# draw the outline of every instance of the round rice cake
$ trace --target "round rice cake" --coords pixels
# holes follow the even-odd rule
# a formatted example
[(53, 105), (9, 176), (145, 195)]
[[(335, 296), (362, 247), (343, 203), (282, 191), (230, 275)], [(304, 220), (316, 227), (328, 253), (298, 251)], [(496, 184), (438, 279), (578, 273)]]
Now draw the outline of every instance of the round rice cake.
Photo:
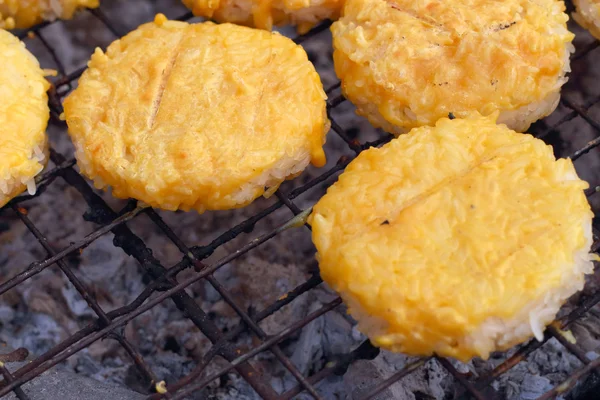
[(573, 0), (577, 12), (573, 13), (573, 18), (583, 27), (589, 30), (594, 37), (600, 40), (600, 0)]
[(322, 148), (329, 125), (326, 113), (325, 95), (318, 75), (303, 49), (279, 34), (230, 24), (216, 24), (209, 22), (198, 24), (170, 21), (159, 15), (154, 23), (145, 24), (109, 46), (105, 54), (97, 48), (79, 82), (79, 87), (64, 101), (64, 111), (70, 134), (76, 148), (76, 156), (80, 170), (100, 188), (111, 187), (113, 195), (120, 198), (132, 197), (153, 206), (169, 210), (192, 209), (199, 211), (243, 207), (261, 195), (270, 196), (286, 178), (297, 176), (311, 162), (318, 167), (325, 164), (325, 156)]
[(566, 82), (565, 73), (570, 71), (569, 55), (574, 49), (571, 43), (574, 35), (566, 29), (567, 17), (563, 0), (508, 0), (504, 1), (482, 0), (435, 0), (425, 1), (403, 0), (346, 0), (342, 18), (332, 25), (335, 70), (341, 81), (344, 95), (356, 105), (359, 114), (367, 117), (372, 124), (394, 134), (401, 134), (414, 127), (433, 124), (450, 113), (462, 118), (474, 110), (486, 116), (500, 110), (499, 121), (520, 132), (527, 130), (531, 123), (551, 113), (558, 104), (561, 86)]
[(416, 355), (438, 354), (465, 361), (475, 356), (487, 358), (491, 351), (507, 349), (533, 335), (542, 340), (544, 326), (551, 322), (564, 301), (584, 286), (584, 275), (593, 271), (589, 250), (592, 242), (591, 221), (593, 216), (584, 193), (587, 183), (579, 179), (570, 159), (555, 160), (551, 147), (530, 135), (517, 133), (502, 125), (496, 125), (495, 117), (473, 116), (466, 119), (440, 119), (434, 127), (419, 127), (380, 148), (373, 148), (363, 152), (356, 158), (316, 205), (310, 217), (322, 278), (341, 295), (362, 332), (376, 345), (393, 351)]
[(229, 22), (269, 30), (275, 26), (290, 25), (296, 25), (299, 33), (305, 33), (321, 21), (328, 19), (334, 20), (338, 18), (343, 4), (342, 0), (237, 0), (183, 0), (184, 4), (197, 16), (209, 18), (219, 22)]
[(8, 32), (0, 29), (0, 100), (0, 159), (0, 207), (27, 188), (32, 195), (36, 191), (34, 178), (44, 167), (47, 160), (47, 137), (45, 132), (49, 118), (49, 111), (46, 92), (51, 84), (44, 78), (44, 71), (40, 68), (39, 63), (20, 40)]
[(75, 12), (82, 8), (95, 8), (99, 6), (99, 0), (0, 0), (0, 28), (10, 29), (19, 28), (28, 28), (45, 21), (52, 21), (58, 19), (71, 19)]

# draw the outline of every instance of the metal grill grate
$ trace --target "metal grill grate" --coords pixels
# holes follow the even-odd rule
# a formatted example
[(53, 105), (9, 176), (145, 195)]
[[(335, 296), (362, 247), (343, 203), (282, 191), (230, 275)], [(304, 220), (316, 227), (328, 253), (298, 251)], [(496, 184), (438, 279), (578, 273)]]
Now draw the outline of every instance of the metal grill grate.
[[(335, 121), (331, 111), (346, 100), (339, 94), (339, 82), (328, 89), (328, 112), (334, 132), (345, 141), (351, 153), (340, 158), (335, 166), (309, 182), (287, 193), (276, 192), (278, 201), (217, 237), (209, 245), (188, 247), (153, 209), (142, 207), (132, 200), (119, 213), (113, 210), (74, 169), (75, 161), (51, 149), (52, 168), (37, 178), (38, 191), (35, 196), (24, 195), (13, 200), (0, 211), (14, 212), (47, 252), (47, 258), (31, 264), (18, 274), (0, 284), (0, 295), (56, 263), (97, 316), (96, 320), (12, 374), (0, 362), (0, 372), (4, 378), (0, 383), (0, 398), (12, 391), (20, 399), (28, 399), (20, 386), (98, 340), (107, 337), (117, 341), (130, 357), (148, 383), (155, 392), (160, 379), (150, 368), (134, 345), (121, 334), (118, 328), (169, 298), (200, 329), (213, 344), (202, 360), (188, 376), (169, 386), (166, 394), (156, 393), (149, 398), (182, 399), (187, 395), (204, 387), (217, 378), (235, 369), (264, 399), (289, 399), (305, 391), (317, 399), (323, 398), (314, 385), (330, 375), (343, 373), (352, 362), (359, 359), (373, 359), (379, 352), (367, 341), (351, 352), (338, 358), (311, 376), (303, 377), (277, 344), (342, 303), (338, 298), (273, 336), (267, 336), (257, 323), (322, 283), (320, 277), (316, 274), (269, 306), (252, 315), (242, 309), (233, 295), (212, 274), (221, 267), (288, 229), (302, 223), (311, 210), (302, 210), (293, 203), (297, 197), (323, 183), (331, 184), (335, 175), (343, 170), (361, 150), (388, 142), (392, 136), (386, 135), (375, 141), (363, 143), (356, 140)], [(107, 313), (102, 309), (90, 291), (65, 262), (65, 257), (82, 249), (109, 232), (113, 233), (115, 245), (137, 260), (152, 280), (132, 303)], [(590, 361), (581, 349), (567, 340), (561, 332), (600, 301), (600, 291), (582, 298), (572, 312), (561, 318), (545, 332), (544, 342), (531, 341), (486, 375), (475, 380), (457, 370), (444, 358), (432, 357), (416, 360), (372, 388), (363, 398), (371, 399), (394, 383), (428, 363), (440, 363), (463, 387), (462, 398), (490, 399), (490, 384), (499, 376), (526, 358), (553, 336), (584, 364), (564, 382), (539, 398), (548, 399), (565, 393), (590, 373), (600, 373), (600, 358)], [(61, 178), (80, 193), (89, 208), (85, 218), (99, 225), (98, 229), (62, 249), (55, 249), (18, 204), (42, 194), (57, 178)], [(531, 130), (536, 136), (553, 141), (567, 122), (580, 117), (595, 130), (597, 137), (569, 155), (574, 161), (600, 145), (600, 122), (589, 112), (600, 100), (600, 92), (580, 106), (565, 92), (561, 101), (562, 117), (552, 123), (547, 120), (536, 123)], [(200, 280), (207, 280), (243, 321), (224, 335), (202, 309), (183, 289)], [(145, 213), (181, 252), (181, 261), (170, 268), (161, 265), (144, 242), (128, 228), (127, 222)], [(217, 249), (241, 234), (251, 232), (257, 222), (282, 207), (287, 207), (295, 216), (275, 229), (255, 239), (211, 265), (202, 262)], [(53, 47), (44, 37), (44, 28), (52, 23), (44, 23), (30, 30), (41, 41), (58, 66), (59, 76), (49, 95), (53, 123), (60, 124), (61, 98), (73, 89), (73, 83), (83, 73), (83, 68), (67, 74)], [(251, 363), (253, 356), (269, 350), (297, 380), (297, 386), (283, 393), (277, 393)], [(244, 331), (251, 331), (260, 341), (259, 345), (243, 354), (232, 341)], [(101, 10), (87, 10), (116, 37), (123, 35)], [(217, 355), (229, 360), (228, 366), (204, 378), (199, 378)], [(595, 41), (574, 54), (573, 61), (594, 55), (600, 61), (599, 42)], [(317, 34), (330, 26), (325, 22), (303, 36), (294, 39), (298, 43), (309, 41)], [(1, 355), (1, 360), (23, 359), (23, 348), (13, 353)], [(192, 267), (196, 273), (186, 279), (177, 282), (178, 273)], [(593, 185), (586, 193), (590, 197), (597, 192)], [(187, 14), (177, 19), (189, 20), (193, 15)], [(597, 251), (600, 245), (596, 239), (592, 250)], [(32, 33), (22, 33), (23, 38)]]

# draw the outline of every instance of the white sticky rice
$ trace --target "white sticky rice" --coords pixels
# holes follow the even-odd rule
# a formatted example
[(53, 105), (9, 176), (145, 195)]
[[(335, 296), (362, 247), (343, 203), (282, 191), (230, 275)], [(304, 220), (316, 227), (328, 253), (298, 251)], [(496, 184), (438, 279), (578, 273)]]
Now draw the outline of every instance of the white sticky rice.
[(34, 195), (37, 189), (35, 181), (35, 175), (42, 171), (47, 161), (47, 143), (43, 143), (43, 147), (37, 145), (33, 148), (31, 154), (27, 157), (31, 160), (35, 160), (39, 163), (39, 167), (34, 176), (25, 176), (13, 175), (10, 170), (7, 175), (0, 177), (0, 205), (3, 205), (25, 188), (30, 195)]

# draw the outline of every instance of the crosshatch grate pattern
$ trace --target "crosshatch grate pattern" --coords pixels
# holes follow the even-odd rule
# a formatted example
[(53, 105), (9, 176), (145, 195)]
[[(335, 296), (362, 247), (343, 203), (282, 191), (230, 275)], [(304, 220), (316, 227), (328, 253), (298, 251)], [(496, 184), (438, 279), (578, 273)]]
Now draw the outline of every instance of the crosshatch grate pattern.
[[(339, 297), (274, 335), (268, 336), (257, 323), (322, 283), (321, 278), (316, 274), (262, 310), (251, 315), (238, 304), (235, 297), (212, 274), (221, 267), (288, 229), (303, 224), (311, 209), (301, 210), (294, 202), (295, 198), (323, 183), (331, 184), (335, 175), (343, 170), (354, 157), (366, 148), (378, 146), (392, 139), (389, 134), (375, 141), (363, 143), (353, 139), (331, 115), (331, 111), (346, 100), (339, 93), (340, 83), (328, 88), (328, 113), (332, 123), (332, 130), (349, 146), (349, 155), (340, 157), (335, 166), (307, 183), (284, 194), (280, 189), (276, 194), (278, 201), (215, 238), (209, 245), (188, 247), (155, 211), (130, 200), (122, 210), (114, 211), (74, 168), (76, 162), (51, 149), (50, 156), (54, 166), (36, 178), (39, 192), (34, 196), (24, 195), (12, 200), (0, 212), (14, 212), (47, 252), (47, 257), (26, 267), (18, 274), (0, 283), (0, 296), (47, 268), (57, 265), (97, 316), (96, 320), (37, 358), (12, 373), (0, 362), (0, 398), (12, 391), (20, 400), (29, 399), (20, 386), (98, 340), (108, 338), (117, 341), (129, 356), (154, 393), (149, 398), (183, 399), (187, 395), (203, 388), (215, 379), (234, 370), (245, 379), (263, 399), (290, 399), (302, 392), (306, 392), (316, 399), (323, 399), (314, 385), (330, 375), (343, 373), (352, 362), (359, 359), (373, 359), (379, 352), (367, 340), (351, 352), (339, 357), (311, 376), (303, 376), (277, 344), (342, 303)], [(190, 374), (162, 390), (164, 382), (150, 368), (134, 345), (124, 337), (120, 329), (134, 318), (168, 299), (173, 302), (213, 344), (211, 348)], [(572, 312), (558, 320), (546, 330), (543, 342), (532, 340), (486, 375), (475, 379), (456, 370), (447, 359), (436, 357), (418, 359), (374, 386), (363, 398), (373, 398), (391, 385), (428, 363), (440, 363), (462, 386), (462, 398), (490, 399), (490, 385), (496, 378), (526, 358), (551, 338), (555, 338), (584, 364), (562, 383), (539, 398), (549, 399), (566, 393), (590, 373), (600, 373), (600, 358), (591, 361), (580, 348), (565, 338), (562, 332), (600, 301), (600, 292), (582, 297)], [(114, 244), (136, 259), (152, 280), (132, 303), (107, 313), (100, 306), (89, 289), (68, 266), (65, 257), (86, 247), (110, 231), (114, 236)], [(43, 194), (45, 188), (61, 178), (80, 193), (88, 208), (86, 218), (98, 224), (99, 228), (62, 249), (55, 249), (18, 204)], [(183, 289), (200, 280), (207, 280), (240, 317), (240, 325), (225, 334), (208, 318), (206, 313)], [(597, 137), (569, 155), (574, 161), (600, 145), (600, 123), (588, 111), (600, 102), (599, 92), (595, 98), (579, 105), (563, 94), (561, 105), (567, 111), (561, 119), (551, 124), (542, 121), (534, 125), (530, 132), (545, 139), (575, 117), (580, 117), (595, 130)], [(128, 228), (127, 222), (145, 213), (182, 253), (181, 261), (170, 268), (161, 265), (146, 244)], [(20, 37), (36, 35), (57, 64), (59, 76), (49, 93), (52, 121), (61, 125), (61, 98), (73, 89), (73, 85), (85, 68), (67, 74), (52, 44), (45, 39), (43, 29), (52, 23), (42, 23)], [(255, 239), (211, 265), (202, 262), (217, 249), (242, 233), (250, 233), (257, 222), (282, 207), (287, 207), (295, 216), (275, 229)], [(277, 393), (251, 363), (253, 356), (270, 351), (297, 380), (297, 386), (283, 393)], [(244, 331), (251, 331), (259, 340), (259, 345), (244, 353), (232, 341)], [(101, 10), (84, 10), (92, 14), (116, 37), (123, 35)], [(205, 370), (217, 355), (229, 361), (227, 366), (208, 376), (201, 378)], [(311, 31), (294, 39), (298, 43), (306, 42), (329, 27), (330, 23), (323, 23)], [(596, 41), (574, 54), (573, 61), (599, 51), (600, 43)], [(19, 349), (1, 357), (5, 360), (22, 359), (24, 349)], [(188, 268), (194, 268), (194, 276), (177, 281), (178, 274)], [(598, 191), (594, 182), (586, 194), (591, 197)], [(598, 251), (600, 244), (596, 235), (592, 251)], [(190, 20), (193, 16), (189, 13), (177, 19)]]

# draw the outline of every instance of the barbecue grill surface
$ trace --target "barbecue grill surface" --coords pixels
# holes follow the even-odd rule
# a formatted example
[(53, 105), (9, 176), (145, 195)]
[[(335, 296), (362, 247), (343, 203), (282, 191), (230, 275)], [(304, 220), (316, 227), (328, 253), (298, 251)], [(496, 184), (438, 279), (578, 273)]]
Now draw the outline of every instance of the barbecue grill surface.
[[(0, 261), (0, 296), (4, 297), (48, 268), (61, 271), (81, 296), (94, 316), (66, 339), (12, 372), (1, 362), (0, 398), (12, 392), (20, 399), (31, 398), (21, 386), (101, 339), (113, 341), (122, 348), (138, 371), (145, 391), (154, 398), (183, 399), (235, 371), (254, 389), (256, 396), (268, 399), (290, 399), (302, 392), (309, 398), (326, 399), (318, 384), (333, 375), (341, 375), (357, 360), (375, 358), (379, 352), (366, 341), (347, 353), (336, 356), (319, 369), (306, 374), (296, 367), (285, 350), (285, 342), (322, 315), (343, 307), (339, 298), (333, 297), (319, 309), (307, 311), (303, 318), (291, 319), (278, 332), (266, 332), (260, 322), (306, 294), (312, 295), (322, 285), (310, 251), (290, 249), (295, 262), (313, 266), (307, 280), (281, 296), (274, 302), (262, 308), (242, 306), (237, 294), (221, 283), (215, 274), (231, 263), (258, 252), (271, 241), (294, 234), (310, 239), (309, 226), (302, 227), (311, 206), (356, 155), (367, 148), (388, 142), (392, 136), (369, 129), (363, 120), (351, 125), (345, 117), (352, 108), (340, 93), (340, 85), (333, 77), (330, 63), (318, 65), (329, 97), (328, 110), (332, 125), (326, 148), (329, 164), (321, 170), (314, 169), (279, 189), (273, 199), (258, 202), (249, 208), (220, 218), (220, 233), (189, 243), (182, 238), (183, 218), (173, 218), (175, 225), (168, 222), (164, 213), (147, 208), (133, 201), (119, 202), (95, 190), (78, 172), (70, 149), (66, 143), (66, 125), (60, 120), (62, 100), (74, 87), (85, 66), (68, 68), (74, 55), (64, 50), (81, 39), (82, 30), (77, 28), (78, 20), (100, 27), (105, 33), (97, 38), (90, 33), (84, 39), (102, 47), (136, 27), (130, 23), (136, 19), (120, 13), (117, 0), (105, 0), (100, 9), (83, 11), (71, 22), (45, 23), (19, 35), (36, 55), (51, 60), (59, 73), (49, 94), (51, 109), (51, 163), (37, 179), (38, 190), (35, 196), (22, 195), (0, 210), (0, 217), (9, 220), (0, 230), (11, 232), (24, 225), (35, 240), (29, 244), (44, 249), (38, 260), (27, 265), (16, 253), (7, 261), (18, 269), (16, 274), (5, 275)], [(600, 142), (600, 42), (593, 40), (586, 32), (571, 23), (570, 28), (577, 33), (569, 83), (563, 89), (562, 101), (554, 114), (532, 126), (529, 132), (553, 145), (557, 156), (572, 158), (581, 178), (590, 182), (591, 187), (586, 193), (596, 213), (599, 205), (596, 189), (600, 183), (598, 147)], [(598, 379), (600, 358), (589, 359), (585, 351), (563, 332), (589, 316), (589, 312), (600, 300), (600, 288), (591, 278), (585, 291), (571, 300), (555, 324), (546, 330), (544, 342), (532, 341), (508, 353), (502, 363), (478, 376), (461, 373), (450, 360), (434, 357), (413, 360), (388, 377), (371, 384), (359, 397), (373, 398), (401, 379), (432, 363), (436, 363), (451, 374), (457, 382), (457, 398), (493, 399), (497, 394), (491, 383), (554, 338), (582, 363), (566, 380), (538, 398), (545, 399), (569, 393), (580, 398), (592, 398)], [(124, 333), (123, 327), (135, 318), (155, 308), (164, 307), (170, 301), (213, 344), (186, 376), (166, 385), (167, 393), (163, 393), (164, 377), (152, 369), (140, 350)], [(134, 301), (108, 312), (97, 301), (98, 289), (89, 286), (69, 260), (105, 236), (113, 237), (114, 245), (136, 260), (144, 276), (143, 289)], [(31, 216), (36, 207), (42, 207), (48, 196), (66, 196), (65, 192), (51, 190), (53, 185), (65, 185), (68, 191), (75, 192), (82, 219), (52, 226), (56, 232), (69, 231), (69, 224), (93, 223), (93, 230), (86, 235), (69, 239), (68, 245), (58, 246), (47, 239), (48, 235)], [(239, 318), (240, 324), (224, 333), (205, 309), (189, 294), (192, 287), (202, 281), (208, 282), (232, 310), (232, 317)], [(161, 238), (179, 251), (177, 263), (167, 264), (153, 253), (150, 244), (130, 227), (140, 219), (148, 219)], [(260, 370), (255, 355), (268, 351), (296, 378), (296, 386), (282, 392), (272, 386), (268, 374)], [(328, 40), (328, 22), (294, 39), (307, 48), (311, 58), (331, 56), (314, 53), (314, 43)], [(163, 10), (168, 17), (188, 21), (198, 21), (174, 0), (159, 2), (172, 5)], [(28, 357), (25, 348), (4, 354), (0, 347), (0, 361), (18, 361)], [(237, 340), (243, 333), (255, 337), (252, 348), (240, 347)], [(136, 0), (141, 14), (148, 16), (150, 1)], [(57, 39), (55, 26), (61, 24), (67, 25), (62, 39)], [(600, 246), (595, 223), (593, 252)], [(52, 215), (54, 210), (45, 208), (44, 215)], [(196, 221), (198, 215), (186, 217)]]

